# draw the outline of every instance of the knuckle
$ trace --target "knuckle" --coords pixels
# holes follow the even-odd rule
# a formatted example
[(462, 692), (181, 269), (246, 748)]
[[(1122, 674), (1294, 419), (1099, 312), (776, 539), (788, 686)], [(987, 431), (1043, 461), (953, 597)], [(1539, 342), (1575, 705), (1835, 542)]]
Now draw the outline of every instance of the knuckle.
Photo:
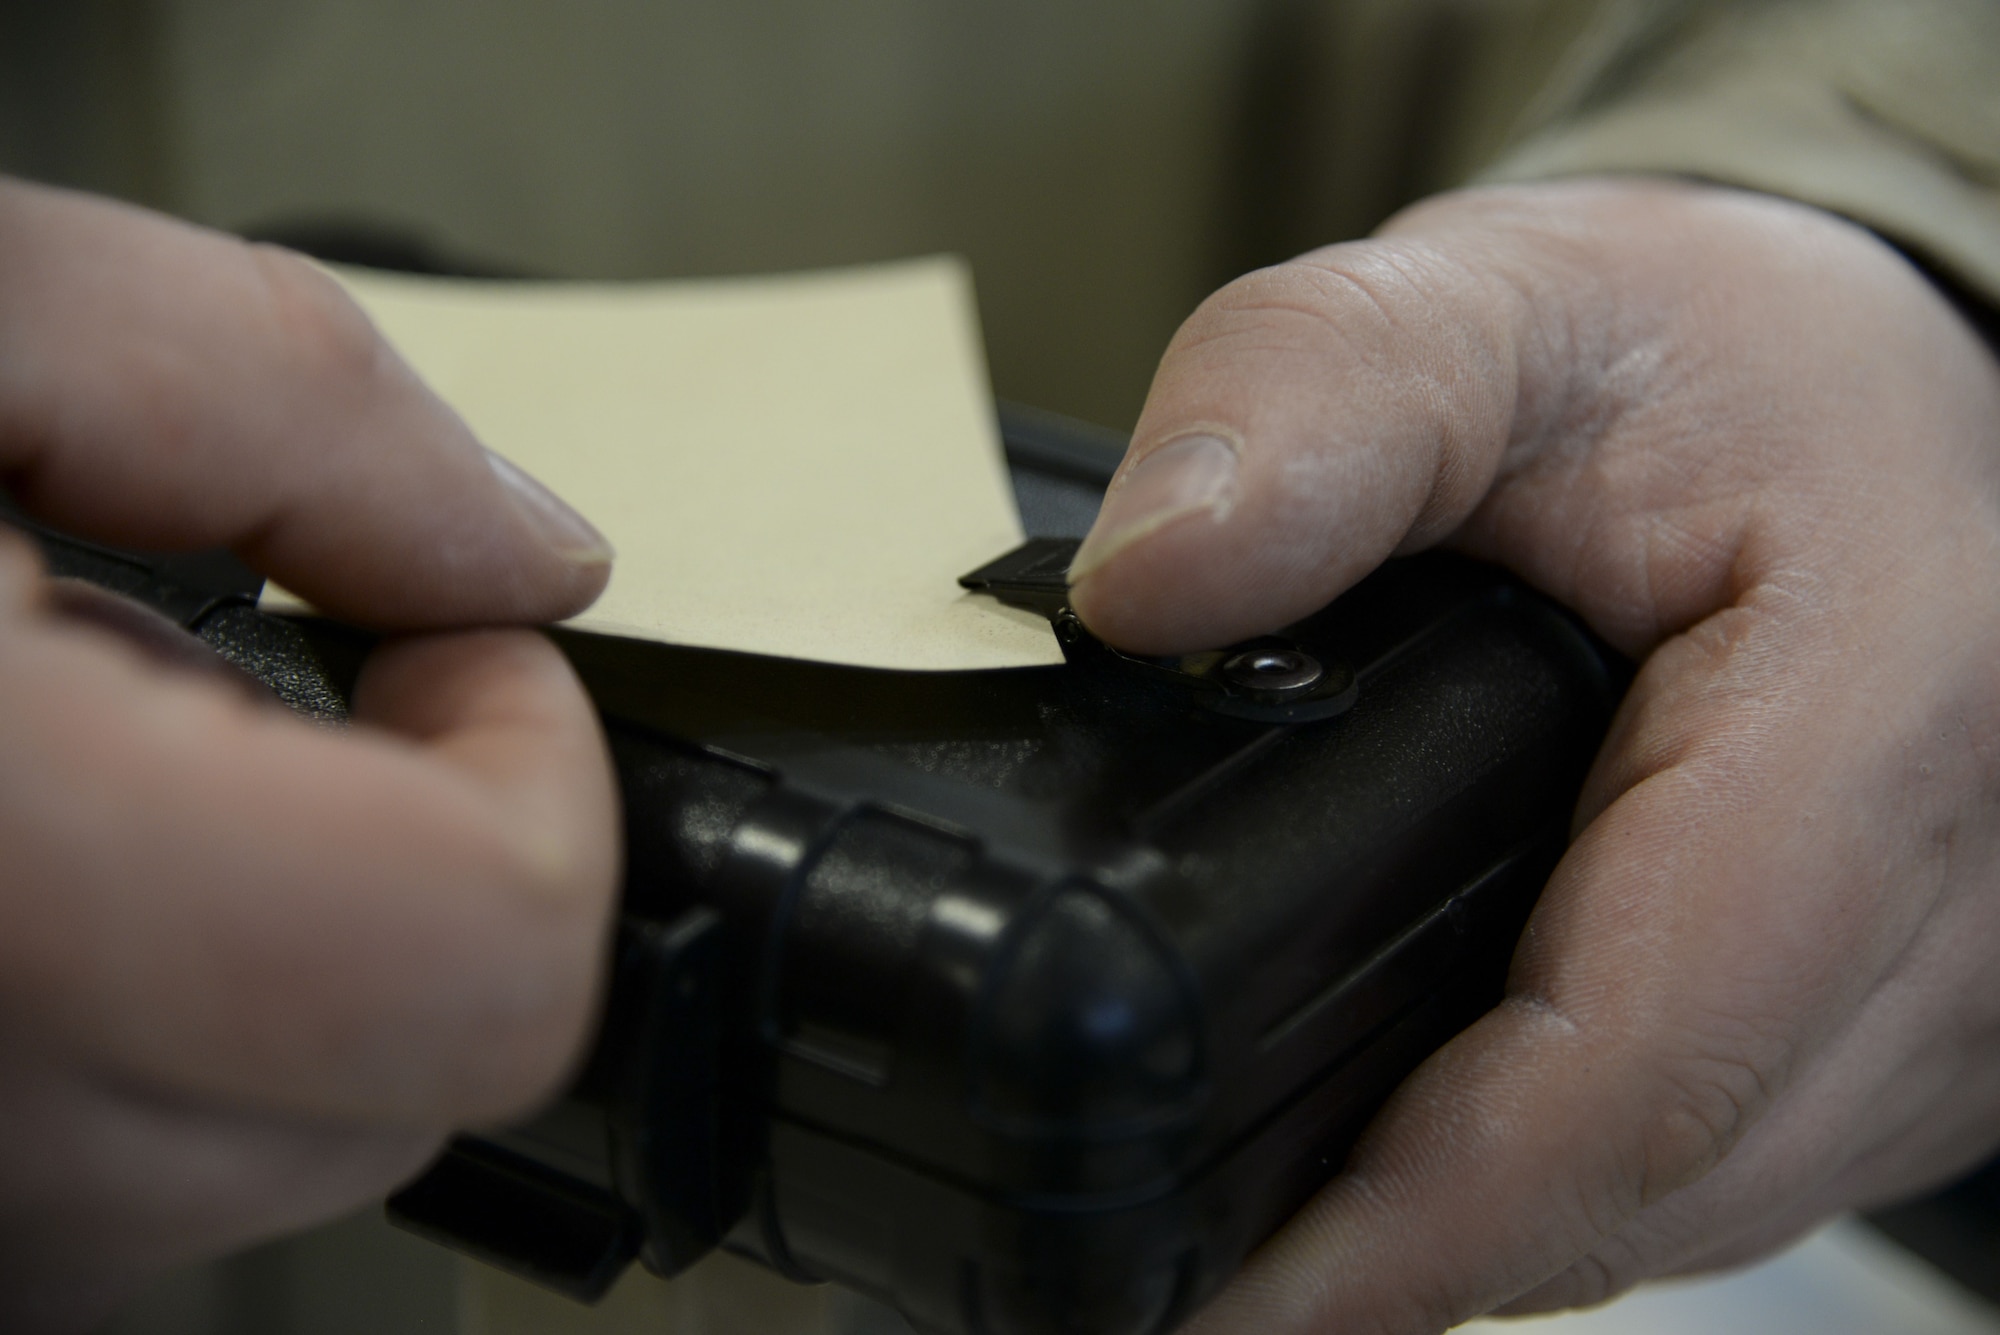
[(1517, 1317), (1601, 1305), (1627, 1291), (1636, 1281), (1624, 1265), (1609, 1258), (1601, 1251), (1594, 1251), (1578, 1258), (1561, 1271), (1500, 1308), (1506, 1316)]
[(558, 1092), (579, 1058), (593, 1011), (583, 969), (577, 968), (556, 987), (538, 988), (534, 980), (513, 979), (498, 998), (457, 1028), (449, 1047), (450, 1080), (443, 1099), (447, 1121), (477, 1123), (505, 1120), (530, 1111)]
[(36, 545), (25, 533), (12, 527), (0, 516), (0, 589), (36, 584), (44, 573), (44, 564)]
[(1567, 1287), (1562, 1299), (1563, 1306), (1574, 1307), (1596, 1306), (1616, 1299), (1656, 1273), (1658, 1268), (1642, 1239), (1635, 1239), (1632, 1227), (1606, 1239), (1602, 1245), (1581, 1257), (1557, 1278)]
[(1376, 444), (1397, 468), (1399, 495), (1409, 502), (1406, 540), (1422, 546), (1456, 525), (1484, 493), (1513, 419), (1516, 388), (1513, 309), (1518, 300), (1502, 281), (1433, 246), (1407, 241), (1375, 241), (1337, 246), (1241, 277), (1218, 291), (1185, 325), (1167, 354), (1194, 395), (1222, 392), (1237, 412), (1285, 424), (1305, 405), (1315, 412), (1348, 414), (1356, 402), (1370, 404), (1379, 421), (1395, 425), (1393, 447)]
[(1665, 1089), (1642, 1136), (1635, 1206), (1641, 1209), (1702, 1178), (1724, 1158), (1773, 1099), (1775, 1091), (1765, 1063), (1744, 1055), (1708, 1055), (1685, 1064), (1665, 1076)]
[(1625, 1287), (1612, 1267), (1600, 1253), (1593, 1252), (1578, 1259), (1545, 1287), (1544, 1299), (1548, 1308), (1570, 1308), (1594, 1306), (1607, 1301)]
[(504, 1118), (528, 1111), (554, 1094), (571, 1073), (585, 1045), (597, 1007), (603, 932), (597, 895), (582, 893), (576, 884), (552, 885), (546, 868), (528, 864), (506, 888), (507, 919), (498, 930), (504, 939), (492, 954), (505, 962), (484, 1002), (469, 1014), (451, 1043), (458, 1060), (451, 1100), (458, 1115), (474, 1121)]
[(379, 372), (389, 349), (370, 319), (338, 283), (321, 269), (294, 253), (270, 245), (250, 244), (247, 249), (267, 302), (280, 349), (313, 376), (341, 382), (369, 380)]
[(1390, 349), (1401, 331), (1407, 290), (1387, 256), (1299, 259), (1244, 275), (1219, 289), (1186, 324), (1177, 351), (1190, 352), (1223, 350), (1233, 353), (1286, 349), (1303, 350), (1313, 356), (1362, 366), (1390, 364)]

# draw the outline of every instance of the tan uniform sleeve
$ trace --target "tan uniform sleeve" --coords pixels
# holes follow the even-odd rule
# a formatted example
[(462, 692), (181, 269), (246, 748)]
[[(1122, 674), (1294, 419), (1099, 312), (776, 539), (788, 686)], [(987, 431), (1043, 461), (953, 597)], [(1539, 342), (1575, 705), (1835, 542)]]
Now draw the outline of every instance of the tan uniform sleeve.
[(1673, 173), (1783, 195), (1847, 216), (1883, 234), (1972, 292), (2000, 303), (2000, 4), (1990, 0), (1742, 0), (1657, 7), (1610, 3), (1573, 50), (1569, 75), (1534, 114), (1537, 126), (1475, 182), (1515, 182), (1603, 172)]

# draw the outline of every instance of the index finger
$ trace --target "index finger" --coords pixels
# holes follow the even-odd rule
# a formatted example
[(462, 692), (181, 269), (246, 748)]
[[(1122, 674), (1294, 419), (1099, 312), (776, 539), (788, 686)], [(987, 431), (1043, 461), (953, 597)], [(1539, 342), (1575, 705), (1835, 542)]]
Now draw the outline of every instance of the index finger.
[(556, 619), (582, 609), (603, 589), (612, 554), (601, 535), (538, 484), (481, 447), (455, 413), (427, 389), (332, 279), (298, 257), (102, 200), (23, 183), (0, 181), (0, 484), (37, 517), (88, 537), (141, 548), (188, 549), (225, 546), (334, 616), (387, 628)]
[(616, 791), (590, 704), (558, 649), (531, 630), (495, 629), (390, 641), (370, 658), (355, 694), (356, 729), (315, 729), (190, 674), (165, 673), (94, 628), (14, 606), (24, 582), (0, 567), (0, 675), (10, 700), (34, 703), (0, 712), (0, 845), (8, 848), (7, 894), (0, 897), (0, 985), (21, 1028), (123, 1084), (187, 1103), (379, 1124), (438, 1128), (513, 1114), (547, 1093), (576, 1054), (590, 1019), (619, 859)]

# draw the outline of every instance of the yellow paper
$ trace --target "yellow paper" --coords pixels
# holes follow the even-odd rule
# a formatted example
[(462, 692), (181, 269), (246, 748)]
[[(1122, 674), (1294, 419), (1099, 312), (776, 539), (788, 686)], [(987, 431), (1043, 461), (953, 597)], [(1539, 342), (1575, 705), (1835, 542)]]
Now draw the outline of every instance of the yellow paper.
[(997, 439), (968, 277), (961, 262), (944, 258), (800, 275), (628, 285), (496, 283), (337, 272), (389, 339), (486, 444), (542, 480), (593, 522), (619, 551), (610, 585), (595, 606), (569, 623), (577, 628), (684, 644), (874, 667), (929, 670), (1031, 666), (1061, 661), (1047, 622), (958, 590), (956, 577), (1015, 547), (1022, 537)]

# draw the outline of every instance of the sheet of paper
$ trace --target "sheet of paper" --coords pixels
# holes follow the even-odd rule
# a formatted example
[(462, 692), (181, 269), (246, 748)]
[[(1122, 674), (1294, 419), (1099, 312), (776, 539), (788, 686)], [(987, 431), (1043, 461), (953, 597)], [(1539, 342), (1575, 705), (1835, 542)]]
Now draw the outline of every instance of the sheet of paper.
[(967, 270), (955, 259), (937, 258), (800, 275), (619, 285), (503, 283), (337, 272), (388, 338), (487, 444), (551, 486), (605, 533), (619, 553), (610, 585), (598, 603), (570, 624), (582, 629), (702, 646), (874, 667), (931, 670), (1031, 666), (1062, 660), (1046, 620), (959, 591), (954, 580), (1022, 540), (997, 437)]

